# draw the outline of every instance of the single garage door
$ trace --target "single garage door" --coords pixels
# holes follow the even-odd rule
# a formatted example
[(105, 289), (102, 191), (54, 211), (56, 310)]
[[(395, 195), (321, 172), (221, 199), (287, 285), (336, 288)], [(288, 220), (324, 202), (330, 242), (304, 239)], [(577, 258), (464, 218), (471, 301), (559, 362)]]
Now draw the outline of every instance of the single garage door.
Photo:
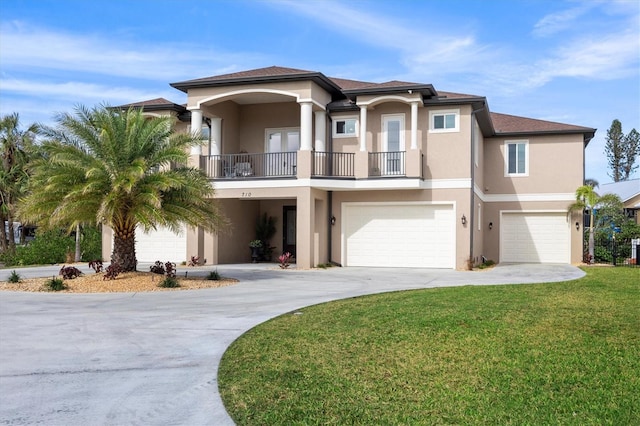
[(503, 213), (501, 227), (501, 251), (500, 262), (533, 263), (570, 263), (570, 232), (566, 213)]
[(136, 231), (136, 257), (139, 262), (154, 262), (159, 260), (163, 262), (171, 261), (177, 263), (187, 260), (187, 249), (186, 232), (183, 231), (177, 235), (171, 231), (165, 228), (160, 228), (147, 234), (138, 228)]
[(455, 229), (453, 205), (430, 205), (414, 203), (404, 204), (394, 204), (382, 203), (376, 204), (355, 203), (344, 205), (343, 216), (343, 264), (349, 266), (455, 268)]

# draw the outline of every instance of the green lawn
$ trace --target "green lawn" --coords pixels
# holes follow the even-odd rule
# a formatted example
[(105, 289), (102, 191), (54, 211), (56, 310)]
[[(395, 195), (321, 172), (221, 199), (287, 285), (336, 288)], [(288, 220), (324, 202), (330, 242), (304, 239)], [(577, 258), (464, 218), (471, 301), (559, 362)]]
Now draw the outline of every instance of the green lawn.
[(238, 425), (341, 424), (391, 425), (442, 424), (507, 424), (640, 425), (640, 268), (588, 268), (586, 278), (572, 282), (547, 284), (448, 288), (391, 293), (322, 304), (301, 310), (301, 315), (287, 314), (259, 326), (239, 338), (224, 355), (219, 372), (219, 386), (225, 406)]

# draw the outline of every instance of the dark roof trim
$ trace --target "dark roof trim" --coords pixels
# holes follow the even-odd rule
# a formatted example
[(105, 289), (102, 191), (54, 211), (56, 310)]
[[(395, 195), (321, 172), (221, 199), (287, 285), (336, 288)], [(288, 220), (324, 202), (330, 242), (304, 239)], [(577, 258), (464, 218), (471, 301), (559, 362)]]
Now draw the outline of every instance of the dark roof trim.
[(437, 93), (433, 86), (429, 84), (425, 85), (406, 85), (382, 87), (367, 87), (354, 89), (342, 90), (344, 94), (351, 98), (360, 95), (374, 95), (381, 94), (379, 95), (397, 93), (414, 92), (421, 93), (423, 97), (428, 98), (433, 96), (437, 96)]
[(581, 130), (577, 129), (573, 130), (566, 130), (543, 130), (537, 131), (507, 132), (495, 132), (494, 135), (496, 137), (521, 137), (529, 135), (553, 135), (566, 134), (564, 135), (573, 134), (583, 134), (585, 148), (595, 135), (597, 129)]

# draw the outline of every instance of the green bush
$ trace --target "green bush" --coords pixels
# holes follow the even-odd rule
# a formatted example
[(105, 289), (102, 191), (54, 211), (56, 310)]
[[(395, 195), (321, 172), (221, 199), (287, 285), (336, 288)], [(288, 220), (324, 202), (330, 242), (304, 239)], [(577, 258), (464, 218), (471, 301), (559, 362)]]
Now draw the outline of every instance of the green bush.
[(167, 277), (157, 285), (159, 286), (157, 287), (168, 288), (175, 288), (180, 287), (180, 285), (178, 281), (175, 277)]
[(9, 276), (7, 281), (11, 283), (19, 283), (21, 280), (21, 276), (14, 270)]
[[(26, 245), (17, 247), (14, 253), (6, 252), (1, 256), (2, 260), (7, 266), (18, 265), (28, 265), (65, 263), (67, 253), (75, 251), (75, 238), (62, 230), (53, 230), (47, 231), (37, 230), (35, 239)], [(101, 233), (98, 227), (86, 227), (82, 229), (81, 244), (82, 260), (87, 261), (102, 258)]]
[(45, 289), (49, 291), (60, 291), (68, 288), (64, 283), (63, 279), (57, 278), (54, 278), (47, 280), (44, 285)]
[(206, 279), (208, 280), (212, 280), (217, 281), (221, 279), (221, 277), (219, 273), (218, 273), (217, 270), (213, 271), (212, 271), (208, 274)]
[(102, 258), (102, 239), (100, 227), (87, 226), (82, 228), (81, 245), (81, 260), (84, 262), (88, 262), (93, 260)]
[(7, 265), (25, 265), (61, 263), (65, 261), (66, 253), (73, 251), (75, 244), (74, 238), (66, 234), (62, 230), (43, 231), (37, 230), (35, 239), (25, 246), (18, 246), (13, 254), (7, 253), (7, 257), (4, 258)]

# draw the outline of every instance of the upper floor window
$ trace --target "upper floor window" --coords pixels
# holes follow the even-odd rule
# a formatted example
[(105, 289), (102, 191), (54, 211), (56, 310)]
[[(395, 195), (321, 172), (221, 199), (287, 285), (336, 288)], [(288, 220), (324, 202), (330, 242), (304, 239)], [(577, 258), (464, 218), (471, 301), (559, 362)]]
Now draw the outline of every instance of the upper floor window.
[(528, 141), (505, 141), (505, 176), (528, 176)]
[(333, 123), (333, 137), (339, 138), (344, 137), (357, 137), (357, 125), (358, 121), (356, 117), (342, 117), (338, 118), (334, 118)]
[(430, 132), (434, 133), (441, 132), (459, 132), (459, 110), (441, 110), (439, 111), (430, 111)]

